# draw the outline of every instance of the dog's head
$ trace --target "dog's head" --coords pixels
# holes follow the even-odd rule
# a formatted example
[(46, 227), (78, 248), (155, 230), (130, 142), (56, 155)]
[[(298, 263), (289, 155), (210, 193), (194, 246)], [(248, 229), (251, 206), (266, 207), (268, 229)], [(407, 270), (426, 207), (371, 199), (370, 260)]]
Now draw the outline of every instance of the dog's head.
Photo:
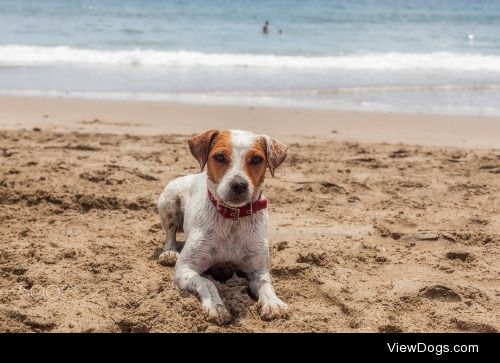
[(266, 170), (268, 166), (272, 177), (276, 168), (286, 159), (287, 147), (266, 135), (258, 135), (251, 132), (238, 130), (222, 131), (210, 130), (194, 136), (188, 142), (192, 154), (198, 161), (202, 171), (207, 164), (208, 185), (211, 192), (221, 201), (229, 206), (240, 207), (255, 200), (263, 189)]

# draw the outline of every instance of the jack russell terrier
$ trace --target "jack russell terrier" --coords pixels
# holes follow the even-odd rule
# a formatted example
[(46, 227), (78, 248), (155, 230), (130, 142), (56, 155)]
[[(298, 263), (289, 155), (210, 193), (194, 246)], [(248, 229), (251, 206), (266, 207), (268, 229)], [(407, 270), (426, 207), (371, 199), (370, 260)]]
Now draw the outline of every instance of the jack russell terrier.
[[(266, 165), (273, 177), (275, 169), (286, 159), (287, 147), (265, 135), (258, 135), (251, 132), (238, 130), (224, 131), (210, 130), (193, 137), (188, 141), (190, 151), (200, 164), (201, 172), (175, 179), (166, 186), (158, 201), (158, 208), (162, 226), (166, 234), (164, 252), (159, 257), (169, 264), (175, 264), (174, 283), (181, 289), (198, 295), (208, 320), (217, 324), (226, 324), (232, 319), (220, 296), (214, 283), (201, 274), (216, 272), (218, 267), (227, 270), (231, 266), (229, 277), (235, 272), (247, 277), (249, 284), (249, 291), (258, 301), (261, 317), (266, 320), (288, 317), (288, 306), (275, 295), (269, 272), (269, 252), (267, 234), (268, 217), (267, 202), (263, 194)], [(186, 241), (181, 253), (177, 252), (176, 234), (177, 230), (185, 232)], [(206, 164), (207, 171), (203, 172)]]

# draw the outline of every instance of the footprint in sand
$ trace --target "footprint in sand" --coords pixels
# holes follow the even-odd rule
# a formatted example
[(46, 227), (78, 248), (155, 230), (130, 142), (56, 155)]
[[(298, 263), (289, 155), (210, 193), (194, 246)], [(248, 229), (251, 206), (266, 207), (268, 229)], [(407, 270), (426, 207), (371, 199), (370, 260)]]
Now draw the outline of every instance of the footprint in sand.
[(473, 255), (468, 252), (460, 251), (449, 251), (451, 252), (447, 252), (445, 256), (449, 259), (452, 260), (460, 260), (464, 262), (470, 262), (474, 260), (475, 258)]
[(450, 320), (455, 326), (458, 330), (463, 331), (469, 332), (486, 333), (498, 333), (498, 330), (492, 326), (488, 324), (471, 321), (462, 320), (455, 318), (454, 318)]
[(452, 289), (446, 286), (440, 285), (435, 285), (429, 286), (423, 288), (419, 290), (419, 295), (425, 297), (429, 299), (442, 301), (447, 302), (457, 302), (462, 300), (461, 296), (456, 292)]
[(304, 263), (317, 266), (322, 266), (326, 264), (327, 263), (326, 258), (327, 257), (325, 252), (317, 253), (319, 252), (309, 252), (311, 253), (301, 254), (299, 252), (299, 257), (297, 260), (298, 263)]

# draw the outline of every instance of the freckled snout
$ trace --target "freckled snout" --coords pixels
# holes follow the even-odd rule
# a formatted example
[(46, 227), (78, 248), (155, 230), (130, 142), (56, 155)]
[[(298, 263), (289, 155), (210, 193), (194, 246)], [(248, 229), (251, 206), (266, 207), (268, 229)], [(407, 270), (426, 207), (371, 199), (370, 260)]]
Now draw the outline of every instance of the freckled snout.
[(226, 183), (222, 183), (219, 187), (222, 193), (219, 193), (226, 203), (230, 204), (228, 205), (239, 206), (249, 202), (251, 198), (251, 187), (249, 182), (242, 174), (238, 174), (231, 177), (229, 176)]
[(239, 178), (234, 178), (230, 183), (231, 192), (235, 194), (236, 194), (240, 195), (248, 192), (249, 184), (247, 181)]

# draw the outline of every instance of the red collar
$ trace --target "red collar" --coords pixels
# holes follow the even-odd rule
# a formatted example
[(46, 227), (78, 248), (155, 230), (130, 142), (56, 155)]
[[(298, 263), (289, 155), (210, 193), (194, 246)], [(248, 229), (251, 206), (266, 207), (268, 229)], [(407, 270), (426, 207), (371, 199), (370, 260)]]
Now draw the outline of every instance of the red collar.
[(236, 208), (225, 205), (217, 200), (208, 189), (208, 196), (212, 203), (223, 217), (227, 219), (237, 220), (240, 218), (252, 215), (256, 212), (263, 209), (267, 208), (267, 199), (263, 198), (256, 201), (252, 203), (247, 204), (242, 207)]

